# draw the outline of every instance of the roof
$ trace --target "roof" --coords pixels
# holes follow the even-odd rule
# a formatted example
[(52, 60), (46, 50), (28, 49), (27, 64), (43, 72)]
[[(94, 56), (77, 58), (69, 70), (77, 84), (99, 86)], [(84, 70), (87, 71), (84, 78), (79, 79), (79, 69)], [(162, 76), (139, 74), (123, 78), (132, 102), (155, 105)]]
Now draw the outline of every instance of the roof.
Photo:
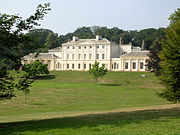
[[(38, 59), (45, 58), (59, 58), (59, 57), (51, 53), (40, 53), (37, 58), (37, 59), (40, 58)], [(34, 55), (35, 57), (35, 54), (31, 54), (33, 53), (30, 54), (23, 57), (25, 59), (35, 59)]]
[(104, 38), (103, 38), (99, 40), (93, 39), (78, 39), (77, 41), (73, 41), (73, 40), (69, 42), (62, 44), (65, 45), (73, 45), (80, 44), (84, 45), (89, 44), (102, 44), (113, 43)]
[(62, 51), (61, 47), (58, 47), (48, 50), (48, 52), (62, 52)]
[(129, 56), (136, 57), (147, 57), (149, 53), (149, 51), (145, 50), (147, 51), (140, 51), (130, 52), (120, 56), (121, 57), (131, 57)]

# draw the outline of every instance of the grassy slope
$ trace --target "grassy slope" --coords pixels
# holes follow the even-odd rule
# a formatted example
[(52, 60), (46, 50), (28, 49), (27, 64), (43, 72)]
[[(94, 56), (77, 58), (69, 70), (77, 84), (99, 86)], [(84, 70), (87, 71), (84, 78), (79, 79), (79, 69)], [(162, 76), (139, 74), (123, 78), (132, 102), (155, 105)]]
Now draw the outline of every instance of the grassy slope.
[[(120, 133), (125, 134), (131, 133), (132, 134), (141, 134), (145, 131), (144, 127), (147, 128), (147, 134), (151, 131), (161, 134), (165, 133), (170, 133), (170, 129), (173, 128), (172, 122), (176, 124), (179, 122), (178, 115), (180, 111), (168, 110), (160, 110), (154, 113), (153, 111), (140, 111), (128, 113), (121, 113), (83, 116), (62, 118), (57, 118), (46, 120), (38, 120), (41, 118), (55, 115), (59, 116), (77, 114), (84, 112), (98, 112), (114, 110), (123, 108), (151, 106), (167, 104), (166, 101), (158, 97), (155, 93), (159, 91), (162, 87), (159, 83), (157, 79), (153, 74), (147, 73), (148, 78), (140, 78), (142, 73), (136, 72), (133, 73), (129, 72), (109, 72), (104, 78), (99, 80), (100, 84), (95, 85), (87, 72), (57, 72), (53, 71), (49, 77), (43, 77), (39, 80), (36, 81), (31, 89), (31, 93), (28, 97), (28, 103), (24, 104), (23, 93), (18, 93), (17, 97), (9, 101), (1, 101), (0, 106), (0, 121), (4, 123), (5, 122), (22, 121), (34, 119), (38, 121), (31, 121), (16, 123), (8, 123), (8, 125), (16, 125), (11, 127), (0, 129), (4, 133), (11, 134), (45, 134), (57, 134), (60, 132), (63, 134), (114, 134)], [(162, 133), (158, 131), (158, 125), (161, 126), (166, 123), (165, 129)], [(125, 80), (127, 80), (131, 83), (128, 86)], [(156, 128), (155, 132), (151, 129)], [(12, 130), (7, 130), (9, 128)]]

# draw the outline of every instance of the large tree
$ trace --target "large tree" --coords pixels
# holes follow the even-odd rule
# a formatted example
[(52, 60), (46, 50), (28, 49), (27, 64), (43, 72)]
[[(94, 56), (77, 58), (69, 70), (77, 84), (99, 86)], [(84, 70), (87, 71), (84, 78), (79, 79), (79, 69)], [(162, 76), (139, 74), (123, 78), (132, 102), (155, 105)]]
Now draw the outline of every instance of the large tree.
[(161, 74), (160, 78), (162, 81), (162, 82), (166, 88), (161, 94), (160, 92), (160, 96), (167, 99), (168, 101), (175, 102), (180, 102), (180, 9), (177, 9), (170, 17), (170, 24), (166, 31), (166, 40), (163, 41), (162, 46), (162, 50), (159, 56), (160, 56), (161, 61), (160, 64), (161, 70)]
[(30, 41), (31, 43), (32, 41), (29, 36), (25, 35), (23, 32), (33, 29), (36, 26), (40, 26), (37, 22), (38, 20), (42, 20), (47, 12), (51, 9), (49, 8), (50, 4), (48, 3), (47, 3), (43, 5), (40, 4), (37, 8), (35, 14), (26, 19), (25, 20), (21, 17), (17, 15), (9, 15), (0, 13), (0, 63), (0, 99), (5, 99), (10, 98), (14, 96), (15, 83), (8, 77), (7, 72), (8, 69), (13, 69), (17, 70), (20, 67), (21, 63), (21, 58), (24, 54), (22, 53), (25, 47), (31, 47), (27, 45), (29, 45)]

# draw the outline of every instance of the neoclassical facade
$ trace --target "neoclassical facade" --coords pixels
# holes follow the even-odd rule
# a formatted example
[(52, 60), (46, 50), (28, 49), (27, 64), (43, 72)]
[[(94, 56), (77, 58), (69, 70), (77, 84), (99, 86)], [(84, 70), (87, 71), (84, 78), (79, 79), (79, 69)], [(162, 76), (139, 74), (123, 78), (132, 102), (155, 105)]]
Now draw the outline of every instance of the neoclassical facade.
[(69, 42), (63, 44), (59, 47), (49, 50), (48, 53), (40, 53), (38, 57), (36, 59), (33, 54), (30, 54), (22, 58), (22, 64), (26, 64), (38, 59), (44, 63), (44, 64), (48, 64), (48, 69), (51, 70), (62, 70), (87, 71), (91, 68), (95, 61), (99, 62), (101, 67), (103, 63), (107, 69), (111, 71), (146, 71), (146, 66), (145, 66), (149, 51), (145, 50), (144, 49), (144, 43), (142, 44), (142, 48), (138, 47), (134, 47), (131, 43), (127, 44), (123, 44), (121, 37), (120, 40), (119, 45), (107, 40), (106, 38), (102, 38), (98, 36), (97, 35), (95, 39), (78, 39), (80, 38), (74, 36), (72, 40)]

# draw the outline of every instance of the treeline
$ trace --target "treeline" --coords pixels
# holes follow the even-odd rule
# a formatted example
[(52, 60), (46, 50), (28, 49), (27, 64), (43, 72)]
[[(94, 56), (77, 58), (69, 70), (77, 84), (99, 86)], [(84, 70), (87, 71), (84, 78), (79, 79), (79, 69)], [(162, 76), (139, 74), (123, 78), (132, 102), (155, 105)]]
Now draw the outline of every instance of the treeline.
[(80, 38), (81, 39), (95, 38), (95, 35), (99, 35), (109, 40), (118, 44), (119, 44), (119, 40), (121, 36), (123, 39), (123, 43), (127, 44), (131, 41), (134, 46), (141, 46), (143, 40), (145, 41), (145, 45), (146, 49), (149, 49), (150, 47), (157, 38), (165, 34), (165, 28), (161, 28), (157, 29), (152, 28), (144, 29), (139, 31), (135, 30), (130, 30), (128, 31), (120, 29), (117, 27), (110, 28), (97, 26), (94, 26), (90, 27), (83, 27), (79, 28), (72, 33), (68, 33), (65, 35), (59, 35), (51, 30), (47, 29), (36, 29), (29, 31), (26, 35), (30, 37), (32, 39), (31, 47), (24, 48), (25, 53), (28, 48), (28, 52), (47, 52), (47, 50), (57, 47), (61, 46), (61, 44), (65, 43), (70, 40), (71, 40), (73, 36), (76, 36)]

